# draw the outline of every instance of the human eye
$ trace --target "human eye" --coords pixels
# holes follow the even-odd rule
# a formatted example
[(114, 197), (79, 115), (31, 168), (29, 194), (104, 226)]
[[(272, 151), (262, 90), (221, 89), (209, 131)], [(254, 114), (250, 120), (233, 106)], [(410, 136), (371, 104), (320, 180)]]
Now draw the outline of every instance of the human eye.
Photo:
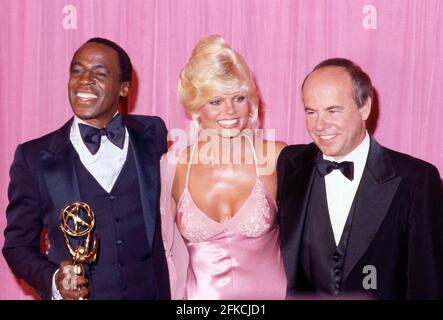
[(82, 74), (83, 70), (80, 66), (72, 66), (70, 70), (70, 74), (73, 76), (78, 76)]
[(94, 77), (100, 79), (104, 79), (108, 78), (109, 74), (105, 69), (100, 68), (98, 69), (94, 69), (92, 73)]
[(211, 99), (213, 100), (209, 100), (208, 102), (210, 105), (217, 106), (221, 105), (222, 102), (221, 99)]
[(339, 113), (340, 110), (339, 109), (334, 107), (335, 108), (332, 108), (328, 110), (330, 114), (335, 114)]
[(315, 112), (313, 110), (307, 109), (306, 108), (305, 113), (306, 115), (311, 116), (315, 114)]
[(243, 95), (239, 95), (241, 96), (236, 96), (235, 98), (235, 102), (240, 103), (244, 101), (245, 101), (246, 97)]

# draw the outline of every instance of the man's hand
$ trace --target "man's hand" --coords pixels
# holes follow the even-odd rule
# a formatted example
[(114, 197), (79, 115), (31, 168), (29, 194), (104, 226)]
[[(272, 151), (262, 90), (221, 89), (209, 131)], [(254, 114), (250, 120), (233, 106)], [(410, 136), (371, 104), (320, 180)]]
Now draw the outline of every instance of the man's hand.
[(85, 299), (88, 295), (88, 288), (86, 287), (88, 282), (87, 278), (84, 276), (76, 275), (72, 265), (74, 261), (68, 260), (64, 260), (60, 262), (60, 267), (55, 277), (55, 281), (57, 289), (64, 300), (74, 300)]

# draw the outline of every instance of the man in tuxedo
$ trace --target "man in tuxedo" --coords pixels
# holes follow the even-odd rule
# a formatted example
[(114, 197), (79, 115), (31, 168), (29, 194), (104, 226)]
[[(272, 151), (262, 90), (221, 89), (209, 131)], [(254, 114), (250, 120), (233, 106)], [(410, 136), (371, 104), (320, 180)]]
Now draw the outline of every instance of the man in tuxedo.
[(370, 114), (372, 101), (372, 85), (369, 76), (358, 66), (346, 59), (337, 58), (323, 61), (306, 77), (302, 87), (307, 129), (314, 143), (307, 145), (292, 145), (283, 150), (278, 161), (279, 199), (279, 219), (282, 253), (288, 280), (288, 298), (345, 298), (390, 299), (439, 299), (443, 297), (443, 197), (440, 177), (437, 169), (429, 163), (388, 149), (380, 145), (366, 130), (366, 122)]
[[(159, 117), (120, 114), (117, 110), (122, 99), (128, 95), (132, 71), (130, 58), (122, 48), (110, 40), (99, 38), (89, 40), (76, 51), (71, 62), (68, 86), (69, 99), (74, 115), (63, 127), (38, 139), (27, 142), (18, 146), (10, 171), (9, 200), (3, 254), (15, 275), (27, 281), (44, 299), (170, 299), (168, 272), (161, 237), (158, 201), (159, 195), (159, 160), (166, 147), (166, 127)], [(97, 258), (94, 263), (85, 265), (85, 276), (77, 276), (77, 287), (69, 278), (73, 275), (65, 272), (65, 266), (73, 263), (60, 229), (60, 212), (65, 206), (76, 201), (81, 201), (89, 205), (95, 214), (99, 245)], [(42, 254), (39, 245), (43, 227), (46, 231), (50, 246), (47, 256)]]

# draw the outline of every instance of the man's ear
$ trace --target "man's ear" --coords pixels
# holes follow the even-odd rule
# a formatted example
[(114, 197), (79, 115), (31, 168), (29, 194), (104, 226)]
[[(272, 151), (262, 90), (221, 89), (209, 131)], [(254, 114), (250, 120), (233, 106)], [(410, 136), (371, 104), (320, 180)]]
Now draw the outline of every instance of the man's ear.
[(125, 81), (121, 83), (120, 94), (121, 97), (127, 97), (128, 93), (129, 93), (130, 83), (129, 81)]
[(371, 97), (368, 97), (361, 108), (359, 108), (359, 111), (361, 115), (361, 119), (363, 120), (367, 120), (369, 117), (371, 111), (372, 101)]

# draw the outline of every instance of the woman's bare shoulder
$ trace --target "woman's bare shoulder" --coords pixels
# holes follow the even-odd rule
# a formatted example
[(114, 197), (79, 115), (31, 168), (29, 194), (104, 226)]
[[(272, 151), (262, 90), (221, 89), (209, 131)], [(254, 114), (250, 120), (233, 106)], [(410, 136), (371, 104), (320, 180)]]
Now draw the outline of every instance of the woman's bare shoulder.
[[(265, 140), (263, 140), (264, 144), (265, 150), (268, 150), (272, 153), (268, 155), (270, 156), (274, 156), (275, 159), (278, 159), (278, 157), (283, 149), (287, 146), (287, 143), (283, 141)], [(274, 152), (271, 151), (273, 150)]]

